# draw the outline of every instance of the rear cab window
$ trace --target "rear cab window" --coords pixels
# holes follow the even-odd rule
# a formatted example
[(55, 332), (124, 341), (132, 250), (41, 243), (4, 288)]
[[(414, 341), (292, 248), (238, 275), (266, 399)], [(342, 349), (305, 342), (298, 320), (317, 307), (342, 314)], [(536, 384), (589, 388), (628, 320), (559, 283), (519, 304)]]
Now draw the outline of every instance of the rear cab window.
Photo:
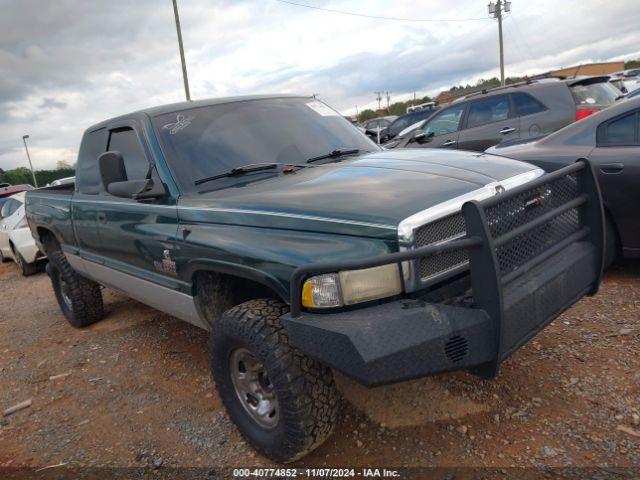
[(91, 195), (96, 195), (100, 193), (101, 181), (97, 158), (106, 151), (107, 141), (107, 132), (106, 128), (102, 128), (85, 133), (78, 156), (76, 175), (76, 188), (79, 193)]

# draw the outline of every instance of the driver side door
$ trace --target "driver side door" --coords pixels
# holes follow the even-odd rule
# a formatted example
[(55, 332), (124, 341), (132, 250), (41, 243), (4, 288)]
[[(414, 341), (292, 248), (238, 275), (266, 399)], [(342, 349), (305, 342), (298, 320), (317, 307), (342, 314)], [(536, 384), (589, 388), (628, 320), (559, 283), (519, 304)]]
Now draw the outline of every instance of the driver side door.
[[(150, 280), (156, 283), (173, 283), (177, 278), (176, 272), (165, 268), (167, 259), (171, 261), (176, 256), (177, 210), (174, 198), (168, 195), (158, 200), (139, 200), (112, 196), (103, 185), (95, 204), (98, 231), (101, 243), (101, 254), (104, 266)], [(151, 154), (148, 149), (138, 121), (130, 120), (109, 127), (106, 151), (119, 151), (123, 157), (127, 180), (141, 180), (145, 178), (151, 165)], [(161, 182), (156, 169), (152, 168), (152, 177), (155, 182)]]
[(449, 107), (439, 112), (429, 119), (420, 130), (419, 128), (411, 139), (407, 147), (414, 148), (447, 148), (454, 149), (458, 148), (458, 141), (460, 130), (460, 126), (466, 107), (466, 103), (461, 103)]

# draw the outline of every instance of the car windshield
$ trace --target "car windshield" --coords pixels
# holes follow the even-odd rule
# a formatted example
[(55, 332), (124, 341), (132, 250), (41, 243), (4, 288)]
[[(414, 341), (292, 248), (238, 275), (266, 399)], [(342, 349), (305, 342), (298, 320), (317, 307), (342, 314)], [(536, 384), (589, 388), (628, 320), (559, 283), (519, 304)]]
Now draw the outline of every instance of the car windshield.
[(601, 83), (582, 84), (572, 85), (570, 88), (572, 94), (577, 105), (583, 107), (606, 107), (613, 104), (621, 94), (619, 90), (607, 82), (599, 82)]
[(169, 165), (182, 190), (188, 192), (206, 189), (210, 186), (194, 186), (195, 180), (220, 174), (248, 164), (278, 163), (289, 164), (306, 163), (307, 159), (327, 154), (337, 150), (351, 150), (370, 151), (380, 149), (338, 113), (323, 103), (309, 98), (272, 98), (268, 99), (246, 100), (194, 108), (157, 116), (152, 120), (161, 139)]

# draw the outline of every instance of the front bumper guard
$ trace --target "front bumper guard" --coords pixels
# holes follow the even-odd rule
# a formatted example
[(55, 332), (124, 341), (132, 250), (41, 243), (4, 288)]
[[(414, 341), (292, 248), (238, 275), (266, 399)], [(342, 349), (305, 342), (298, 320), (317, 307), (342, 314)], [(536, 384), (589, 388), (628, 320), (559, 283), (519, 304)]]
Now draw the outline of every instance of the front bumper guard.
[[(587, 160), (581, 159), (574, 164), (539, 178), (505, 193), (485, 200), (468, 202), (463, 207), (467, 233), (464, 238), (440, 244), (363, 260), (311, 264), (296, 268), (291, 279), (291, 311), (282, 318), (292, 344), (317, 359), (369, 386), (384, 384), (446, 371), (465, 369), (487, 378), (497, 376), (500, 363), (559, 315), (585, 295), (596, 294), (602, 274), (604, 233), (602, 202), (593, 171)], [(404, 299), (347, 311), (314, 313), (302, 310), (300, 295), (303, 282), (311, 276), (345, 270), (361, 269), (437, 255), (461, 249), (468, 252), (473, 307), (462, 307), (428, 302), (418, 299)], [(569, 185), (572, 195), (555, 198), (556, 191)], [(527, 210), (532, 198), (540, 202), (535, 210)]]

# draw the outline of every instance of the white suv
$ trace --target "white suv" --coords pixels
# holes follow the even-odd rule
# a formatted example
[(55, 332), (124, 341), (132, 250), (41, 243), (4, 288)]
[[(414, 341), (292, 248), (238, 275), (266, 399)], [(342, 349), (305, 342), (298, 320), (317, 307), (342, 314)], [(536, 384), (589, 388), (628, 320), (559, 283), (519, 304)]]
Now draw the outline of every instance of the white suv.
[(4, 203), (0, 212), (0, 262), (10, 258), (17, 263), (23, 275), (27, 276), (35, 273), (39, 271), (39, 267), (38, 262), (46, 258), (39, 250), (32, 236), (26, 220), (24, 203), (25, 199), (25, 192), (21, 192), (9, 197)]

